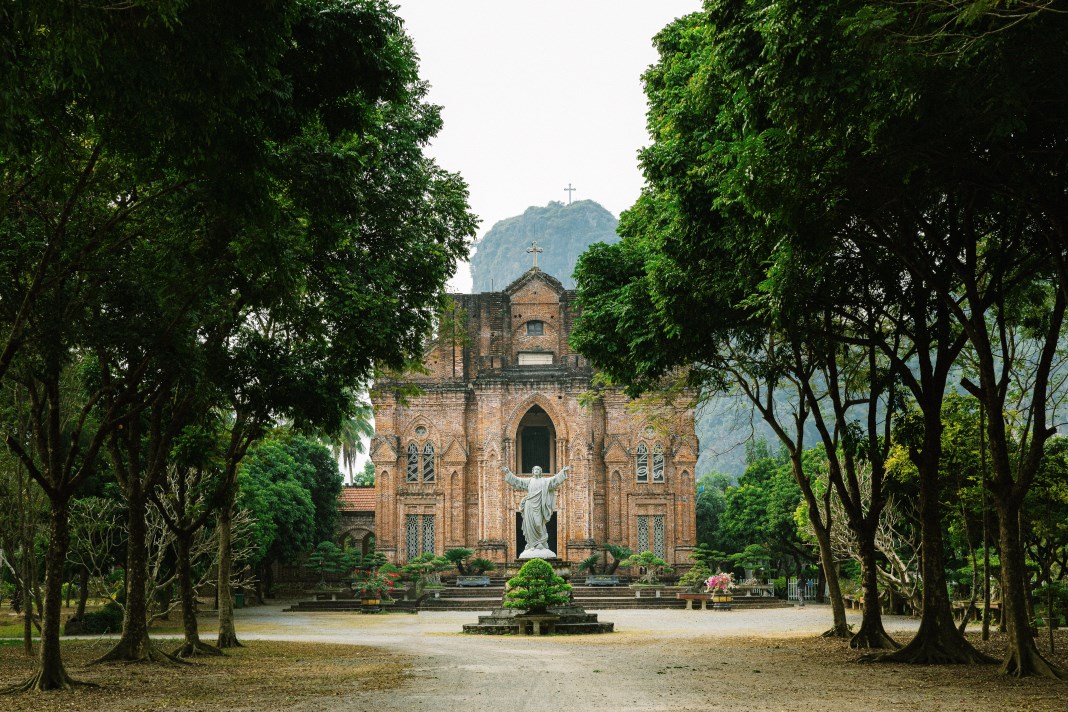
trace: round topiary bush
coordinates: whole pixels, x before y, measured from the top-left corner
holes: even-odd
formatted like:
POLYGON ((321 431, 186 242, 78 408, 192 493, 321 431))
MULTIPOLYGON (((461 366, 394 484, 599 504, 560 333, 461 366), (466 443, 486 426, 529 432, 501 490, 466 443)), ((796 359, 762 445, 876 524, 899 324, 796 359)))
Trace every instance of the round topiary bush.
POLYGON ((507 582, 508 588, 503 605, 508 608, 522 609, 534 613, 545 612, 548 607, 567 604, 570 600, 571 585, 555 574, 551 566, 542 559, 532 559, 523 565, 518 574, 507 582))

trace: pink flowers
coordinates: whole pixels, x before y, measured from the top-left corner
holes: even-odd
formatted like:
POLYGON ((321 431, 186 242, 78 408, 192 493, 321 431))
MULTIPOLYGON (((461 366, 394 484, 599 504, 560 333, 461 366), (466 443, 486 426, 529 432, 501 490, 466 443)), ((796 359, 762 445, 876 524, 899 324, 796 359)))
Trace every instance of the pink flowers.
POLYGON ((726 593, 732 589, 734 585, 733 579, 731 573, 718 573, 709 577, 705 582, 709 592, 714 593, 726 593))

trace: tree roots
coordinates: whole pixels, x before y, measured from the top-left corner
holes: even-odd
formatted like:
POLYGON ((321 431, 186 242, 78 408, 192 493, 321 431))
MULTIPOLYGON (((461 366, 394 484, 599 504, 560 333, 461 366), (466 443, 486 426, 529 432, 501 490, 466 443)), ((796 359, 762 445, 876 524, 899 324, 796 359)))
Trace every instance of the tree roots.
POLYGON ((931 665, 950 664, 988 664, 997 662, 996 659, 977 650, 965 640, 955 641, 946 641, 935 636, 918 634, 907 646, 893 652, 865 655, 860 658, 860 662, 890 662, 931 665))
POLYGON ((1035 646, 1024 650, 1023 654, 1010 649, 1001 667, 1001 673, 1014 677, 1037 676, 1063 680, 1068 679, 1068 675, 1043 657, 1035 646))
POLYGON ((62 668, 58 671, 47 674, 42 670, 37 671, 34 675, 24 682, 0 689, 0 695, 12 694, 21 692, 38 691, 69 690, 78 687, 86 687, 95 688, 99 686, 94 683, 78 681, 73 679, 62 668))
POLYGON ((888 635, 881 627, 869 629, 862 626, 860 630, 850 639, 850 648, 857 649, 873 649, 896 650, 900 649, 901 645, 888 635))
POLYGON ((235 633, 224 634, 220 631, 216 646, 220 649, 243 647, 243 645, 239 642, 235 633))
POLYGON ((199 641, 195 643, 186 642, 180 647, 170 654, 177 658, 190 658, 202 656, 222 656, 226 654, 219 648, 203 642, 199 641))
POLYGON ((842 624, 836 625, 821 634, 821 637, 828 638, 849 638, 853 637, 853 633, 850 624, 842 624))

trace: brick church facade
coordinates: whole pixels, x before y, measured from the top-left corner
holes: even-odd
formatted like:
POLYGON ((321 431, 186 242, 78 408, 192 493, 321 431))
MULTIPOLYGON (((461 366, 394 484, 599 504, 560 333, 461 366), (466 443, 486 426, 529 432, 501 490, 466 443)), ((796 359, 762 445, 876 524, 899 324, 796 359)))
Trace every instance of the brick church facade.
POLYGON ((570 477, 557 491, 557 510, 550 524, 550 546, 560 558, 577 563, 609 543, 625 545, 636 551, 652 550, 671 564, 687 564, 695 539, 694 475, 698 452, 692 408, 674 410, 654 423, 639 410, 626 408, 630 400, 617 390, 605 390, 589 404, 581 401, 592 388, 593 368, 568 346, 576 292, 535 267, 502 291, 452 296, 456 308, 451 317, 443 318, 424 360, 428 372, 405 381, 379 380, 372 391, 376 429, 370 454, 376 468, 374 525, 377 550, 399 564, 427 551, 439 554, 452 547, 467 547, 498 563, 513 562, 524 547, 517 512, 524 493, 510 488, 503 478, 502 464, 524 477, 538 464, 549 475, 570 464, 570 477), (403 385, 418 384, 420 395, 403 397, 403 385))

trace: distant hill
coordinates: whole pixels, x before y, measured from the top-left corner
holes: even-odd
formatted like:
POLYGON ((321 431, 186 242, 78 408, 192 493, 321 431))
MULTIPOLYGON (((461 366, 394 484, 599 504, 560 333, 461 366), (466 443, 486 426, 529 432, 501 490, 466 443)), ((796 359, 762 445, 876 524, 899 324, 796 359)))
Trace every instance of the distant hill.
MULTIPOLYGON (((539 268, 561 281, 566 288, 574 288, 573 272, 579 255, 596 242, 614 243, 620 241, 615 231, 618 220, 595 201, 583 200, 568 205, 554 201, 543 207, 530 207, 521 215, 503 220, 494 225, 476 245, 477 249, 471 261, 473 292, 501 290, 528 270, 532 264, 531 255, 526 251, 535 239, 544 251, 538 255, 539 268)), ((778 447, 774 434, 758 417, 754 423, 750 418, 750 409, 743 399, 721 396, 712 399, 697 412, 696 429, 701 449, 697 470, 698 477, 714 469, 738 477, 745 469, 745 441, 753 435, 766 437, 773 446, 778 447)), ((815 444, 815 433, 806 435, 806 441, 815 444)))
POLYGON ((566 288, 573 289, 575 285, 572 275, 578 256, 591 245, 599 242, 612 243, 620 241, 615 231, 618 221, 610 212, 592 200, 582 200, 568 205, 554 201, 543 207, 530 207, 521 215, 497 222, 476 245, 476 251, 471 260, 471 268, 474 293, 501 290, 528 270, 532 264, 532 256, 527 251, 534 240, 543 251, 538 254, 538 265, 541 270, 560 280, 566 288))

